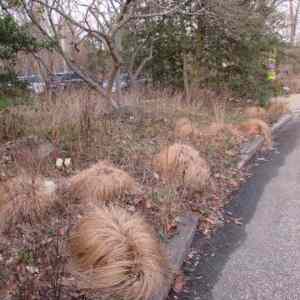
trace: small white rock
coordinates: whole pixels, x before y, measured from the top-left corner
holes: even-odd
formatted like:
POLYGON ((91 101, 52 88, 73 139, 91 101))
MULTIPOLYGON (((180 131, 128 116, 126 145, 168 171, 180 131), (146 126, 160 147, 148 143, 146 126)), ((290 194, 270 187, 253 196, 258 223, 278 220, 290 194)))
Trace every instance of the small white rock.
POLYGON ((59 170, 60 169, 63 167, 63 163, 64 163, 63 159, 59 158, 56 160, 56 166, 59 170))
POLYGON ((153 172, 153 175, 156 180, 159 180, 160 176, 155 172, 153 172))
POLYGON ((129 211, 133 213, 136 211, 136 210, 134 206, 129 206, 128 208, 128 212, 129 211))
POLYGON ((64 161, 65 168, 66 166, 67 168, 71 166, 72 160, 71 162, 71 158, 66 158, 64 161))
POLYGON ((9 258, 6 262, 7 266, 8 265, 12 264, 14 260, 12 256, 11 258, 9 258))
POLYGON ((39 269, 37 267, 31 266, 26 266, 26 270, 30 273, 33 274, 38 274, 39 273, 39 269))

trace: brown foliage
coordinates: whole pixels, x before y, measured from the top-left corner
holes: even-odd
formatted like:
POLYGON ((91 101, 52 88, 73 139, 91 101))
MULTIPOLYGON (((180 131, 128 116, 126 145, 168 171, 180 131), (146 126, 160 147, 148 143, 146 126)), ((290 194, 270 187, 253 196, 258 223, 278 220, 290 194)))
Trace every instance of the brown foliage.
POLYGON ((154 236, 152 229, 144 220, 140 215, 131 215, 123 209, 110 207, 112 208, 98 208, 91 214, 83 218, 70 239, 70 248, 75 268, 78 273, 80 279, 81 287, 100 291, 102 295, 108 298, 115 296, 125 299, 149 299, 156 291, 165 286, 169 277, 169 270, 167 260, 164 252, 159 242, 154 236))
POLYGON ((106 161, 99 161, 91 167, 87 169, 82 171, 76 175, 70 178, 69 183, 69 190, 76 196, 80 198, 107 201, 120 196, 125 193, 135 193, 137 189, 137 185, 134 179, 128 174, 124 171, 116 168, 106 161))
POLYGON ((257 106, 251 106, 253 107, 248 107, 246 108, 244 114, 245 112, 246 117, 256 119, 262 119, 262 120, 266 119, 267 112, 266 111, 264 108, 257 106))
POLYGON ((280 103, 272 103, 268 106, 267 111, 268 114, 271 121, 273 121, 277 120, 284 114, 289 112, 288 104, 286 103, 282 103, 282 102, 280 103))
POLYGON ((270 128, 268 124, 261 120, 257 119, 250 119, 240 124, 238 128, 242 133, 248 135, 248 136, 253 135, 261 135, 264 137, 267 147, 270 148, 272 147, 272 133, 270 128))
POLYGON ((0 225, 2 229, 12 223, 17 223, 23 220, 31 221, 41 217, 51 205, 55 199, 56 186, 54 182, 37 176, 31 176, 28 174, 23 174, 0 185, 0 225))
POLYGON ((153 164, 154 169, 165 179, 182 183, 193 190, 198 191, 203 190, 208 182, 210 175, 210 169, 207 163, 204 159, 200 157, 199 152, 190 146, 176 143, 171 146, 167 147, 160 152, 154 159, 153 164))
POLYGON ((192 136, 194 133, 194 129, 195 129, 191 121, 187 118, 179 118, 181 119, 177 120, 175 127, 175 137, 179 138, 183 138, 192 136))
POLYGON ((234 126, 230 124, 226 124, 222 122, 212 122, 210 125, 205 128, 200 129, 195 126, 194 125, 189 119, 185 118, 181 118, 176 122, 175 129, 175 137, 180 138, 185 138, 189 137, 193 138, 197 140, 199 138, 212 137, 216 136, 221 132, 225 130, 225 131, 229 131, 232 135, 236 136, 240 136, 237 130, 234 126))
POLYGON ((214 137, 218 135, 222 132, 226 131, 230 133, 232 135, 236 137, 240 137, 240 133, 239 132, 234 125, 230 124, 220 123, 214 122, 202 130, 202 137, 214 137))

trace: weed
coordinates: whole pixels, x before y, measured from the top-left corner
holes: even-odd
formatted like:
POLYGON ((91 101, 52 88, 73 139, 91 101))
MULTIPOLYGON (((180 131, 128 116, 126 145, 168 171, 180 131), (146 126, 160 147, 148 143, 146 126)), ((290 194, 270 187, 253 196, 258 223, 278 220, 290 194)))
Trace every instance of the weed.
POLYGON ((9 99, 5 97, 1 96, 0 97, 0 110, 2 110, 10 106, 11 104, 9 99))
POLYGON ((34 263, 34 258, 32 250, 28 249, 22 249, 18 252, 17 256, 19 261, 24 264, 27 265, 33 265, 34 263))

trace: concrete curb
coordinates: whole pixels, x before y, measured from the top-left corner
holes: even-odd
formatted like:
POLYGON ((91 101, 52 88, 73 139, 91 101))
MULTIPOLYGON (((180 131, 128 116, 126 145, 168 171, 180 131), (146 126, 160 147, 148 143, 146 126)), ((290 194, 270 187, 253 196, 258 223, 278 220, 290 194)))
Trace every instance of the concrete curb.
MULTIPOLYGON (((167 246, 167 252, 171 265, 173 269, 173 274, 179 271, 191 246, 199 221, 199 217, 197 215, 190 212, 182 217, 181 218, 178 223, 178 234, 171 239, 167 246)), ((158 293, 150 300, 161 300, 166 299, 169 293, 171 286, 173 282, 173 278, 171 278, 170 284, 165 286, 162 290, 156 292, 158 293)))
MULTIPOLYGON (((240 161, 238 164, 238 168, 240 169, 244 167, 253 157, 257 152, 263 145, 264 144, 264 140, 263 138, 259 136, 249 143, 248 143, 242 147, 241 152, 241 156, 240 161)), ((272 134, 274 135, 288 123, 293 119, 293 115, 291 114, 284 114, 272 127, 272 134)))
MULTIPOLYGON (((174 269, 175 273, 179 271, 189 250, 193 240, 199 221, 199 217, 192 213, 188 213, 187 215, 183 216, 179 222, 178 227, 178 233, 175 237, 171 239, 167 246, 167 253, 171 264, 174 269)), ((263 145, 264 141, 263 137, 257 137, 251 142, 242 147, 241 152, 241 158, 237 168, 241 168, 245 166, 263 145)), ((272 135, 276 134, 280 129, 293 119, 293 114, 286 114, 279 119, 272 127, 272 135)), ((166 299, 169 293, 171 286, 173 282, 173 278, 171 278, 170 284, 163 289, 157 292, 157 294, 150 300, 162 300, 166 299)))

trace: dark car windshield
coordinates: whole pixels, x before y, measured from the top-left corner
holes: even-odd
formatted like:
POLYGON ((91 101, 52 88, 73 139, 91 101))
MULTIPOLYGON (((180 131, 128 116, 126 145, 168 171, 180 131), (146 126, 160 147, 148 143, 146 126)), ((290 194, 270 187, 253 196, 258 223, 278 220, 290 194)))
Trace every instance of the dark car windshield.
POLYGON ((51 79, 54 81, 66 81, 78 79, 80 80, 81 78, 78 74, 73 72, 74 73, 58 73, 53 75, 51 79))

